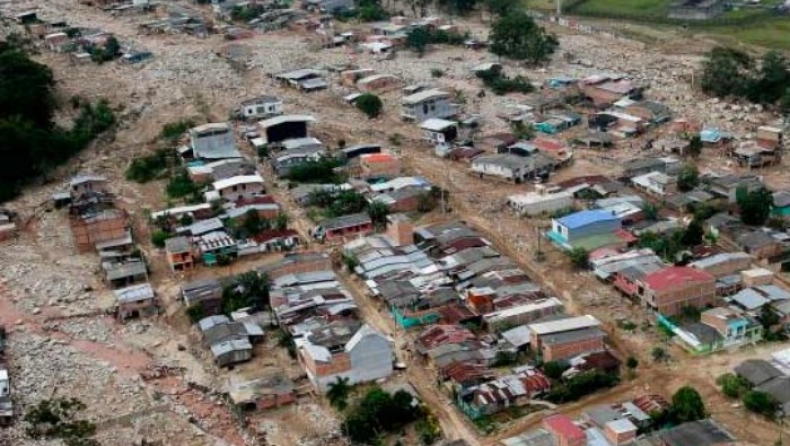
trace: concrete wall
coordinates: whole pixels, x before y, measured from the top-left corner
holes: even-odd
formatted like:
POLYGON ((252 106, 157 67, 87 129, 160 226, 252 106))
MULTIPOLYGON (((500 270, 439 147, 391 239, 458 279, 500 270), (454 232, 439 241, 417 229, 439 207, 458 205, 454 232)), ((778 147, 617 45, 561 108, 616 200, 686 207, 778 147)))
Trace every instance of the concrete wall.
POLYGON ((605 349, 603 337, 595 337, 597 338, 586 339, 560 344, 551 344, 553 345, 543 344, 541 347, 542 356, 543 361, 554 361, 571 358, 584 353, 591 352, 601 351, 605 349))

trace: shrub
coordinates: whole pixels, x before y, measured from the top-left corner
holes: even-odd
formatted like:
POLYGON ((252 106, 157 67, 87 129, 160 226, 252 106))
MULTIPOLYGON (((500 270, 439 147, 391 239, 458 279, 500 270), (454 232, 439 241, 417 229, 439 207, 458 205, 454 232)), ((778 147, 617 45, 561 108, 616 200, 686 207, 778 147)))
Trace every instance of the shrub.
POLYGON ((145 183, 161 177, 165 173, 169 162, 168 158, 172 155, 173 151, 170 149, 159 149, 152 154, 146 155, 133 159, 125 173, 126 179, 140 183, 145 183))
POLYGON ((430 72, 431 76, 435 78, 440 78, 444 76, 445 72, 444 70, 438 68, 434 68, 430 70, 430 72))
POLYGON ((369 120, 380 115, 383 107, 383 103, 379 97, 371 93, 365 93, 360 96, 355 102, 356 107, 368 116, 369 120))
POLYGON ((152 233, 151 238, 152 244, 158 248, 164 248, 166 239, 172 238, 170 234, 162 230, 158 230, 152 233))
POLYGON ((172 122, 171 122, 164 125, 160 133, 160 138, 167 140, 172 141, 178 140, 185 133, 195 125, 194 121, 190 119, 184 119, 172 122))

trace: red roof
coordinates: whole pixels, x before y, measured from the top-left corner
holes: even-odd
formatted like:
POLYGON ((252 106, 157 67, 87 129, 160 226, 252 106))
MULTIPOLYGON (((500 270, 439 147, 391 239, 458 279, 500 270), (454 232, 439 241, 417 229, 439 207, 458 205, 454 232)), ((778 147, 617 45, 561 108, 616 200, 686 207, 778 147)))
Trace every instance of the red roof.
POLYGON ((532 144, 537 147, 541 150, 554 152, 558 152, 566 149, 568 147, 562 142, 557 140, 546 138, 541 138, 539 137, 532 141, 532 144))
POLYGON ((391 155, 387 153, 374 153, 372 154, 366 154, 361 156, 361 158, 364 162, 368 163, 391 162, 397 159, 391 155))
POLYGON ((712 275, 706 272, 692 268, 671 266, 649 274, 643 278, 643 282, 651 289, 655 291, 661 291, 684 286, 688 283, 693 282, 703 282, 714 281, 715 279, 712 275))
POLYGON ((555 414, 544 419, 543 422, 545 428, 553 433, 553 434, 566 440, 582 441, 586 439, 586 435, 580 428, 573 423, 572 419, 565 415, 559 414, 555 414))
POLYGON ((592 261, 606 258, 620 254, 620 252, 615 249, 607 247, 602 247, 604 248, 599 248, 591 252, 588 257, 590 261, 592 261))
POLYGON ((614 230, 614 235, 621 239, 622 240, 627 243, 631 243, 635 242, 639 239, 630 232, 622 228, 615 231, 614 230))
POLYGON ((466 384, 483 381, 487 376, 488 378, 491 374, 487 367, 483 365, 466 362, 454 362, 440 369, 440 373, 446 378, 454 381, 460 384, 466 384))
POLYGON ((442 345, 449 344, 459 344, 468 341, 475 340, 476 336, 468 329, 459 325, 434 325, 423 331, 417 338, 416 343, 423 349, 427 351, 442 345))
POLYGON ((456 324, 469 319, 473 318, 477 316, 474 312, 467 307, 457 304, 451 304, 446 306, 439 308, 438 312, 441 317, 443 322, 451 324, 456 324))
POLYGON ((280 238, 291 237, 299 237, 298 232, 292 229, 279 230, 281 231, 273 230, 266 230, 252 237, 257 243, 263 243, 280 238))

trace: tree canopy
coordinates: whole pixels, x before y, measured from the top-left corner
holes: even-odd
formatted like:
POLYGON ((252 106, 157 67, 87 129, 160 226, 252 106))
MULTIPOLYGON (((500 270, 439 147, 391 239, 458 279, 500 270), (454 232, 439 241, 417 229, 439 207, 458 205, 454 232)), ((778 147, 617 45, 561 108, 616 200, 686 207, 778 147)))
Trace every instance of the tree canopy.
POLYGON ((742 191, 737 194, 737 203, 739 207, 741 220, 744 224, 757 226, 765 223, 769 216, 773 205, 773 197, 771 192, 764 188, 748 192, 742 191))
POLYGON ((704 419, 707 415, 705 407, 701 397, 697 390, 689 386, 682 387, 673 395, 671 409, 672 417, 676 422, 681 423, 704 419))
POLYGON ((270 282, 268 276, 253 270, 238 275, 229 283, 223 288, 222 299, 222 305, 223 313, 229 314, 242 308, 251 307, 257 310, 269 308, 270 302, 270 282))
POLYGON ((497 19, 493 24, 489 39, 491 43, 490 50, 494 54, 522 61, 534 66, 547 62, 558 47, 559 43, 555 36, 549 33, 543 28, 537 25, 533 19, 523 11, 518 11, 507 14, 497 19))
POLYGON ((369 119, 375 118, 381 114, 383 107, 383 103, 379 97, 371 93, 365 93, 358 97, 355 102, 356 107, 361 111, 367 115, 369 119))
POLYGON ((399 431, 407 425, 424 417, 425 415, 421 407, 414 404, 414 397, 406 391, 400 390, 391 394, 376 386, 367 392, 362 399, 358 402, 348 411, 342 424, 342 430, 354 443, 370 444, 383 433, 399 431))
POLYGON ((703 63, 700 79, 700 86, 703 92, 712 96, 720 97, 745 98, 752 102, 767 105, 778 104, 782 109, 786 105, 790 105, 790 92, 787 87, 790 83, 790 63, 782 54, 776 51, 767 51, 758 62, 744 52, 733 48, 719 47, 709 51, 706 59, 703 63))
POLYGON ((699 174, 698 170, 695 165, 691 164, 685 164, 681 169, 678 178, 677 184, 680 191, 685 192, 689 191, 695 188, 699 183, 699 174))

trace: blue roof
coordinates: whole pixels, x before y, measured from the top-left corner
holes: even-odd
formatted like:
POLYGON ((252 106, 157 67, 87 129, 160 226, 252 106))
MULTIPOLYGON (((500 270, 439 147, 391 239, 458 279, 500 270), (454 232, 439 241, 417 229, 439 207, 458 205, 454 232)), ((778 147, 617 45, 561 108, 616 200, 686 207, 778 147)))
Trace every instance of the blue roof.
POLYGON ((700 139, 704 142, 714 143, 719 141, 722 137, 721 133, 718 129, 714 128, 705 128, 700 133, 700 139))
POLYGON ((557 220, 561 224, 569 229, 573 229, 588 225, 589 224, 604 221, 621 220, 617 216, 612 214, 610 211, 598 210, 585 210, 565 216, 557 220))

